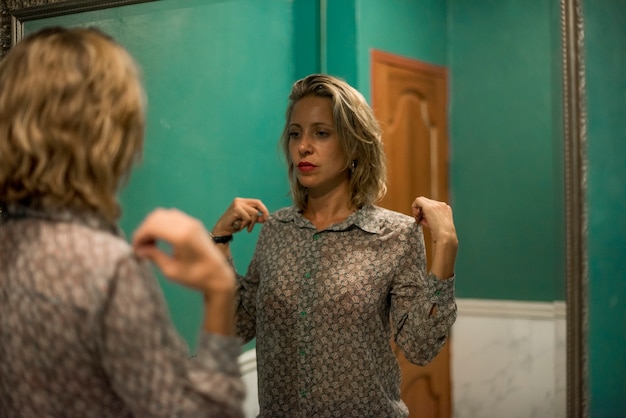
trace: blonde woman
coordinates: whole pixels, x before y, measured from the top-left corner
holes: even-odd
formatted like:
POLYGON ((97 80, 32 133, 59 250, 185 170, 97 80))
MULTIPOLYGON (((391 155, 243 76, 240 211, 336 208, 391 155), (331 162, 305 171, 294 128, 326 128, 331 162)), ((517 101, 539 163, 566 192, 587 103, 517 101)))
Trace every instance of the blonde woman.
POLYGON ((246 341, 256 337, 261 417, 407 417, 408 411, 400 397, 400 370, 389 343, 392 338, 409 360, 422 366, 438 354, 456 317, 454 290, 454 268, 458 244, 451 208, 445 203, 418 196, 412 204, 412 217, 375 206, 386 190, 386 166, 380 129, 373 113, 361 94, 342 80, 328 75, 314 74, 297 81, 291 91, 284 130, 280 142, 287 161, 293 206, 281 209, 271 214, 260 199, 236 198, 212 229, 221 249, 229 257, 232 234, 264 222, 247 275, 238 277, 237 333, 246 341), (434 241, 431 271, 426 272, 426 257, 422 227, 429 228, 434 241))
POLYGON ((94 29, 47 28, 29 36, 14 46, 0 63, 0 417, 164 417, 241 416, 244 391, 237 364, 240 342, 234 335, 232 315, 236 277, 200 222, 176 210, 155 210, 135 232, 132 248, 121 236, 116 223, 121 213, 115 195, 141 151, 144 131, 144 94, 136 65, 126 51, 106 35, 94 29), (206 316, 195 359, 187 359, 186 349, 168 317, 163 295, 149 268, 138 256, 153 260, 171 279, 204 293, 206 316), (158 250, 155 241, 167 240, 174 248, 171 256, 158 250))

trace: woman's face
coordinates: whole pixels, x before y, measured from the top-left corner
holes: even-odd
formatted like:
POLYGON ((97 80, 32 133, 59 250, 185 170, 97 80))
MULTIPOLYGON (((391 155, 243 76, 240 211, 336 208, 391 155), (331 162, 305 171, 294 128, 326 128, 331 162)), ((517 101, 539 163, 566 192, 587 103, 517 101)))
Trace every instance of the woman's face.
POLYGON ((337 135, 334 128, 331 99, 310 95, 295 102, 289 123, 289 151, 299 183, 309 189, 309 195, 323 194, 340 187, 344 187, 348 181, 348 171, 346 167, 346 157, 341 149, 337 135))

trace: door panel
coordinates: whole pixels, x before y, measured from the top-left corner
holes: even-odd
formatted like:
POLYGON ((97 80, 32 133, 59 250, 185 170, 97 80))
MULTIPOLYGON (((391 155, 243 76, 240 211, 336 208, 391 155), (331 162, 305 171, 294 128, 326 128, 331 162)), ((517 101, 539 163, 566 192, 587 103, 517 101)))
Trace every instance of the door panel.
MULTIPOLYGON (((445 68, 437 67, 378 51, 372 51, 372 106, 383 130, 383 136, 388 166, 388 193, 379 205, 393 210, 411 215, 411 202, 420 195, 448 202, 448 153, 446 105, 447 97, 447 73, 445 68)), ((397 347, 392 344, 402 371, 402 397, 409 409, 411 418, 451 417, 451 395, 449 342, 445 345, 440 354, 427 366, 419 367, 407 361, 397 347)), ((431 256, 431 237, 426 229, 425 236, 428 264, 431 256)))

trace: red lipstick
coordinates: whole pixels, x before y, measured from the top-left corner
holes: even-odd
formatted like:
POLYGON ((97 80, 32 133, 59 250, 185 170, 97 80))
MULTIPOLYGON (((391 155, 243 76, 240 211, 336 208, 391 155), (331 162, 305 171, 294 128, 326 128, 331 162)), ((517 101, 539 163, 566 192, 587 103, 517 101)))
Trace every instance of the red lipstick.
POLYGON ((297 166, 300 172, 309 172, 315 169, 317 167, 311 163, 305 161, 301 161, 297 166))

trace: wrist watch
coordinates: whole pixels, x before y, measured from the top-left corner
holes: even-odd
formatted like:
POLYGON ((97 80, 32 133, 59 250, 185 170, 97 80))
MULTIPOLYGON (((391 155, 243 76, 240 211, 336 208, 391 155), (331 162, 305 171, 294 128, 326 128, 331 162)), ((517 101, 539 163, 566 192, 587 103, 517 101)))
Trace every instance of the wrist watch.
POLYGON ((210 234, 214 243, 217 244, 226 244, 232 241, 233 239, 233 235, 213 236, 215 235, 210 234))

